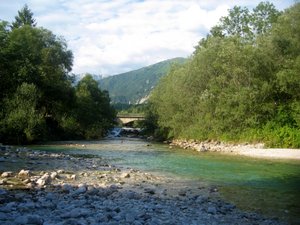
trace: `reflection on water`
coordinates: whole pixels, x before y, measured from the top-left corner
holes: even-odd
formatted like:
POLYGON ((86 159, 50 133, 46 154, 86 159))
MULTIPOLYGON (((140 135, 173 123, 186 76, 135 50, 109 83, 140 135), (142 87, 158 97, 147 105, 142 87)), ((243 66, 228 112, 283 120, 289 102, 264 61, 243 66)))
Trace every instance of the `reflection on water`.
POLYGON ((136 139, 110 139, 108 140, 86 142, 65 142, 54 145, 32 146, 36 149, 55 151, 63 151, 72 154, 89 154, 98 155, 109 160, 113 161, 113 164, 149 171, 162 173, 182 178, 193 180, 200 180, 212 183, 219 186, 220 194, 227 200, 233 202, 243 209, 249 209, 272 215, 289 218, 297 218, 300 211, 300 163, 295 161, 277 160, 269 160, 255 159, 244 157, 224 155, 217 153, 199 153, 175 148, 171 149, 166 145, 151 143, 136 139))

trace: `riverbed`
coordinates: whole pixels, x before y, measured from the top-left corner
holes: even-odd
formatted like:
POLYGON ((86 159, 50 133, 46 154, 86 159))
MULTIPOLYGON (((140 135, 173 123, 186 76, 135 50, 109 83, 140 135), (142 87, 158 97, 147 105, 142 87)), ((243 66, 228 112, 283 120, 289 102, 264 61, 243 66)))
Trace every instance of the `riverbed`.
POLYGON ((32 146, 35 149, 76 154, 99 155, 115 165, 123 167, 128 167, 159 174, 184 180, 192 185, 199 181, 216 186, 220 195, 223 199, 232 203, 244 210, 248 210, 258 212, 266 215, 279 217, 285 220, 293 221, 298 220, 300 209, 299 201, 300 197, 299 191, 300 185, 300 166, 299 162, 291 160, 255 159, 247 157, 227 155, 209 152, 196 152, 175 148, 170 149, 168 145, 147 142, 139 139, 129 139, 119 138, 88 142, 72 142, 58 143, 54 145, 32 146))
POLYGON ((283 160, 266 160, 209 152, 197 152, 146 141, 139 139, 123 138, 94 141, 61 142, 32 146, 25 148, 10 148, 0 151, 0 170, 1 174, 0 199, 0 221, 5 224, 13 221, 20 224, 33 219, 39 224, 66 224, 73 221, 74 224, 114 224, 118 223, 131 224, 155 224, 159 223, 182 224, 214 223, 219 224, 283 224, 287 222, 291 224, 299 224, 299 162, 283 160), (83 206, 78 205, 78 199, 85 199, 83 206), (1 186, 9 191, 1 190, 1 186), (69 210, 74 213, 68 213, 64 211, 69 210), (50 199, 44 198, 50 194, 50 199), (60 198, 64 199, 62 204, 60 198), (45 205, 44 209, 39 207, 45 205))

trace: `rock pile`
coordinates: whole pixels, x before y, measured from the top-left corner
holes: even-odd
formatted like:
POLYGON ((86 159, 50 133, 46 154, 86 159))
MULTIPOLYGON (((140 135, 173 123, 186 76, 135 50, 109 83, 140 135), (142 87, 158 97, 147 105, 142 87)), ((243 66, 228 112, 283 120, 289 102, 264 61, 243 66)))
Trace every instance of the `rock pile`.
POLYGON ((231 152, 233 153, 238 150, 244 148, 262 148, 265 146, 262 144, 251 144, 251 145, 247 143, 241 144, 231 144, 218 141, 206 141, 200 142, 202 141, 188 140, 183 140, 175 139, 170 143, 170 147, 175 146, 182 147, 180 148, 187 149, 191 149, 200 152, 210 151, 213 152, 231 152))

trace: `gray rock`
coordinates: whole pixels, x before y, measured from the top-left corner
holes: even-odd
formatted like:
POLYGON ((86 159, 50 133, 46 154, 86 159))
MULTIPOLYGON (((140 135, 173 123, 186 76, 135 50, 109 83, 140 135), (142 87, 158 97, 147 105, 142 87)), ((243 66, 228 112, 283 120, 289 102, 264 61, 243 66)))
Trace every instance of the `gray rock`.
POLYGON ((73 187, 69 184, 63 183, 65 184, 61 184, 63 185, 61 186, 63 191, 67 192, 71 192, 73 189, 73 187))
POLYGON ((43 223, 43 220, 40 216, 36 215, 29 215, 27 218, 29 224, 40 225, 44 224, 43 223))
POLYGON ((131 191, 129 191, 125 194, 124 194, 127 199, 136 199, 138 196, 135 192, 131 191))
POLYGON ((18 209, 22 211, 29 211, 35 208, 36 207, 34 203, 32 202, 24 202, 26 203, 22 203, 18 205, 18 209))
POLYGON ((4 223, 2 222, 8 220, 12 219, 11 216, 11 214, 2 212, 0 212, 0 221, 1 225, 4 223))
POLYGON ((216 207, 212 206, 209 206, 207 210, 207 213, 215 215, 217 212, 217 211, 216 207))
POLYGON ((49 193, 46 194, 45 199, 47 200, 51 200, 51 201, 56 199, 56 197, 54 193, 49 192, 49 193))
POLYGON ((155 190, 150 188, 145 188, 144 191, 146 193, 153 195, 155 194, 155 190))
POLYGON ((186 191, 184 190, 180 190, 178 193, 179 196, 186 196, 186 191))
POLYGON ((60 224, 62 225, 85 225, 88 223, 85 223, 81 221, 80 221, 77 219, 69 218, 71 219, 68 219, 64 221, 62 221, 64 222, 60 224))
POLYGON ((85 193, 87 190, 87 189, 86 185, 82 185, 84 186, 80 186, 71 194, 76 195, 77 195, 85 193))
POLYGON ((127 213, 125 216, 126 223, 127 222, 132 223, 135 219, 135 215, 132 214, 134 213, 127 213))
POLYGON ((24 225, 28 223, 28 219, 27 216, 20 216, 16 217, 16 218, 14 222, 14 224, 19 225, 24 225))
POLYGON ((26 215, 22 216, 19 216, 15 219, 14 224, 21 225, 29 224, 36 225, 41 225, 43 224, 43 220, 40 216, 36 215, 26 215))
POLYGON ((208 202, 208 197, 202 196, 198 196, 195 201, 196 203, 201 204, 208 202))
POLYGON ((61 218, 75 218, 88 216, 90 214, 90 210, 82 208, 75 208, 73 209, 69 212, 67 212, 61 215, 61 218))

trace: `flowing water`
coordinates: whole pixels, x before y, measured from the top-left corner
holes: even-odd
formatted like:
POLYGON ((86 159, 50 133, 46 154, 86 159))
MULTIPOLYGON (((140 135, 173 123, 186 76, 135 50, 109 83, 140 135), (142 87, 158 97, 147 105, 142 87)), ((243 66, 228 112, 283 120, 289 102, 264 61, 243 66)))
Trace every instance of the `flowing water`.
POLYGON ((138 139, 110 139, 106 140, 85 142, 76 142, 72 145, 69 143, 37 146, 33 146, 32 148, 41 150, 65 152, 69 154, 88 154, 97 155, 109 160, 112 164, 122 166, 173 176, 193 181, 204 181, 210 184, 218 186, 221 197, 230 202, 245 210, 251 210, 271 216, 275 216, 287 219, 294 222, 299 222, 300 208, 300 162, 289 160, 268 160, 206 152, 202 153, 176 148, 171 149, 166 145, 146 142, 138 139))

